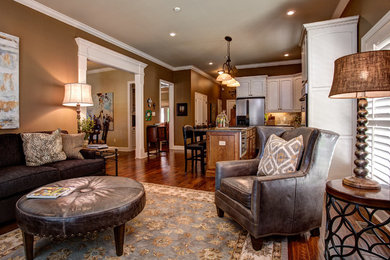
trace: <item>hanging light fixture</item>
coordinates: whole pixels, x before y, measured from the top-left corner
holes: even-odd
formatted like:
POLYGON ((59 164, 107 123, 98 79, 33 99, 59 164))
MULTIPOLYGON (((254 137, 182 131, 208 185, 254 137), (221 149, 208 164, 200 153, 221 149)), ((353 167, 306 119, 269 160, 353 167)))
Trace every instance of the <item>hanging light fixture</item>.
POLYGON ((219 74, 216 80, 218 81, 222 81, 222 84, 224 84, 228 86, 228 87, 239 86, 240 86, 239 82, 234 79, 232 74, 236 71, 236 68, 230 64, 231 60, 230 55, 230 43, 232 40, 233 39, 229 36, 226 36, 225 39, 227 42, 227 59, 225 63, 223 64, 222 69, 222 73, 219 73, 219 74))

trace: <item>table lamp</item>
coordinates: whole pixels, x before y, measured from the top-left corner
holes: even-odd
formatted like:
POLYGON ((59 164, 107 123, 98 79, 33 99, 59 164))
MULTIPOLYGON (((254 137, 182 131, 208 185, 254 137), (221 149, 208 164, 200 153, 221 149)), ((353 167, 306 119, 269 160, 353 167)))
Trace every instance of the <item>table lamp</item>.
POLYGON ((65 106, 69 106, 76 107, 77 115, 77 124, 78 132, 80 132, 80 108, 81 106, 85 107, 89 106, 93 106, 93 102, 91 94, 91 85, 84 83, 67 83, 69 84, 65 84, 65 93, 63 101, 63 105, 65 106))
POLYGON ((382 51, 374 51, 358 53, 341 57, 335 61, 334 76, 332 86, 329 95, 330 98, 354 98, 358 100, 357 122, 356 147, 354 164, 356 166, 353 171, 355 176, 347 177, 343 179, 343 184, 356 188, 377 190, 381 188, 380 184, 368 177, 367 160, 367 153, 365 150, 368 145, 366 141, 367 137, 366 133, 367 115, 368 111, 366 109, 368 103, 366 98, 390 97, 390 50, 384 50, 382 51))

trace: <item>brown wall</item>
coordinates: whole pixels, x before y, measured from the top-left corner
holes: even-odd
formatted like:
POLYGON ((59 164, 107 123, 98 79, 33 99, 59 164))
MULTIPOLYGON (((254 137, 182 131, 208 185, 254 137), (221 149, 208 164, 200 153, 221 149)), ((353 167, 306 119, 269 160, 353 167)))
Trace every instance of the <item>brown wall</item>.
MULTIPOLYGON (((0 0, 0 31, 20 37, 20 128, 13 130, 0 130, 0 133, 32 131, 60 128, 65 129, 71 132, 76 132, 76 114, 75 109, 62 106, 62 101, 64 93, 64 84, 77 81, 78 77, 77 48, 75 38, 80 37, 128 56, 149 65, 145 70, 144 91, 145 98, 152 97, 158 108, 158 98, 159 78, 173 82, 173 72, 163 67, 93 36, 76 28, 72 27, 11 0, 0 0)), ((156 122, 155 117, 152 122, 156 122)))
POLYGON ((359 38, 358 39, 359 49, 360 51, 361 39, 390 9, 390 0, 351 0, 346 7, 343 13, 342 12, 342 17, 346 17, 350 16, 359 15, 360 16, 359 20, 358 31, 359 38))
POLYGON ((115 70, 111 71, 89 74, 87 76, 87 83, 92 86, 92 93, 95 97, 97 93, 103 93, 114 92, 114 130, 108 132, 107 137, 107 143, 109 146, 124 147, 128 147, 128 122, 127 118, 128 114, 128 81, 134 81, 134 74, 120 70, 115 70))
POLYGON ((174 110, 175 120, 175 131, 174 129, 175 137, 175 145, 184 145, 183 139, 182 128, 185 125, 193 125, 194 119, 192 114, 191 99, 191 70, 184 70, 182 71, 176 71, 173 73, 174 83, 175 106, 174 110), (176 111, 176 103, 187 103, 187 108, 188 116, 177 116, 176 111))
POLYGON ((300 73, 302 71, 301 64, 293 64, 291 65, 275 66, 256 68, 246 69, 242 69, 238 70, 237 77, 249 76, 264 75, 272 76, 285 75, 300 73))
POLYGON ((203 76, 198 73, 191 70, 185 70, 181 71, 174 71, 175 97, 175 145, 184 145, 183 139, 182 128, 185 125, 194 125, 195 121, 195 92, 199 92, 208 96, 208 122, 210 122, 210 103, 212 103, 216 114, 217 106, 217 99, 220 98, 220 86, 209 79, 203 76), (176 103, 187 103, 188 116, 176 116, 176 103))
POLYGON ((215 122, 216 113, 217 109, 217 101, 220 97, 220 93, 221 93, 219 84, 216 83, 194 71, 191 71, 191 104, 193 120, 193 124, 195 121, 195 91, 202 94, 207 95, 207 103, 208 110, 207 114, 208 122, 215 122), (215 118, 210 118, 210 103, 213 107, 213 117, 215 118))

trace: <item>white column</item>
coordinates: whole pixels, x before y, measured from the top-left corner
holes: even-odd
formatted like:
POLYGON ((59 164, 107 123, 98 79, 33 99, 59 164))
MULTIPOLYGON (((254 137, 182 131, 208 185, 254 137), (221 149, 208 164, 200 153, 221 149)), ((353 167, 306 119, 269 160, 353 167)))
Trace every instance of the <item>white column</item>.
MULTIPOLYGON (((79 53, 78 56, 78 83, 88 83, 86 82, 87 78, 87 57, 79 53)), ((86 107, 81 107, 80 114, 81 119, 86 118, 86 107)))
POLYGON ((144 95, 144 75, 143 73, 135 74, 135 93, 136 115, 136 150, 135 157, 138 158, 144 158, 146 157, 145 153, 144 144, 144 109, 143 105, 144 95))

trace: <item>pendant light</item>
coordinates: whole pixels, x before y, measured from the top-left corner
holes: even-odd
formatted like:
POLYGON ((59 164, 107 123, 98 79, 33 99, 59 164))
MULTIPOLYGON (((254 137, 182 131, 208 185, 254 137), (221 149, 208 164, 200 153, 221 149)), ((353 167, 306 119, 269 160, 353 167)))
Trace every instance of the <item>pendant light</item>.
POLYGON ((240 86, 239 82, 234 79, 232 75, 236 69, 234 68, 236 67, 232 67, 230 63, 231 62, 230 53, 230 43, 232 40, 233 39, 229 36, 226 36, 225 39, 227 42, 227 59, 225 63, 223 64, 222 69, 223 73, 219 74, 216 80, 218 81, 222 81, 222 84, 229 86, 227 87, 240 86))

